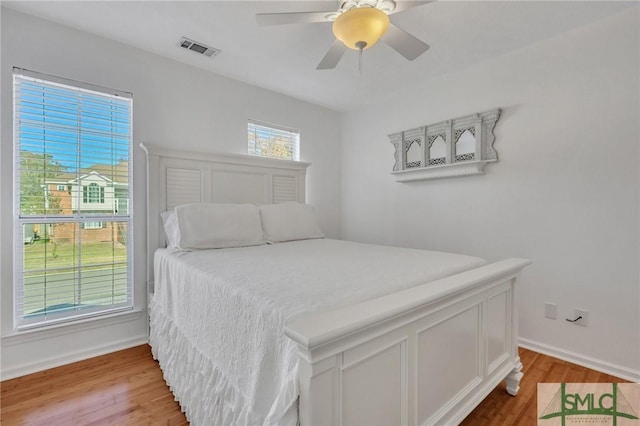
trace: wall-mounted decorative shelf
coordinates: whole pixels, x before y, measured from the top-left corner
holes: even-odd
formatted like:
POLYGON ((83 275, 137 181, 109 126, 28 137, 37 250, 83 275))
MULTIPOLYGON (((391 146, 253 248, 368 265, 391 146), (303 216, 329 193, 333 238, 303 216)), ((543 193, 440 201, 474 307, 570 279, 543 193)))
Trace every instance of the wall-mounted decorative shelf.
POLYGON ((390 141, 395 147, 395 162, 392 174, 396 177, 396 181, 412 181, 471 175, 484 174, 484 169, 487 163, 498 161, 497 153, 493 148, 494 139, 493 130, 500 115, 500 108, 448 120, 396 133, 389 135, 390 141))

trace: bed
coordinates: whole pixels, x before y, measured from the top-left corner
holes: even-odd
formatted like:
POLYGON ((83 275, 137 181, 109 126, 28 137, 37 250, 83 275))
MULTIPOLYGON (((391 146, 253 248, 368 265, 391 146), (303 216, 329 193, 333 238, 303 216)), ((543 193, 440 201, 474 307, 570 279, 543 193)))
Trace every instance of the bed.
POLYGON ((326 425, 458 424, 501 380, 506 380, 508 393, 516 395, 522 375, 517 350, 516 276, 529 262, 523 259, 508 259, 492 263, 471 256, 361 244, 318 237, 249 246, 186 251, 166 247, 160 213, 190 203, 222 203, 272 205, 289 202, 303 202, 307 163, 256 158, 241 155, 192 153, 142 146, 147 155, 148 213, 148 278, 150 325, 150 343, 167 382, 190 422, 195 425, 243 424, 326 425))

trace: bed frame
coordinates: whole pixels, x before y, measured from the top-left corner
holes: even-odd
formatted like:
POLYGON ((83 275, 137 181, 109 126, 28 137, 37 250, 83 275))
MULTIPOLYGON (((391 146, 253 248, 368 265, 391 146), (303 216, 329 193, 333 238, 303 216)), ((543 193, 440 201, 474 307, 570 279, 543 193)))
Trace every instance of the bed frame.
MULTIPOLYGON (((300 316, 286 324, 286 334, 297 343, 299 350, 299 419, 301 425, 451 425, 460 423, 501 381, 506 380, 507 392, 516 396, 522 375, 517 346, 516 276, 530 261, 523 259, 507 259, 383 297, 333 311, 300 316)), ((305 200, 305 176, 308 163, 266 159, 236 154, 211 154, 177 151, 140 145, 147 155, 148 213, 148 261, 147 270, 149 297, 153 294, 153 252, 165 244, 158 214, 177 205, 190 202, 233 202, 270 203, 305 200)))

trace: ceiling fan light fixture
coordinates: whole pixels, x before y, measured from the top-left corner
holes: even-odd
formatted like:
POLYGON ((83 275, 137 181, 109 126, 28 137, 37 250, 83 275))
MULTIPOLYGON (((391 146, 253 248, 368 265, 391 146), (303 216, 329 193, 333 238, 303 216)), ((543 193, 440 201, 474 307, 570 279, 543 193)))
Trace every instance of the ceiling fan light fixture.
POLYGON ((348 47, 355 50, 367 49, 375 45, 388 29, 390 21, 388 15, 379 9, 371 7, 360 7, 351 9, 339 15, 334 22, 332 27, 334 35, 338 39, 348 47))

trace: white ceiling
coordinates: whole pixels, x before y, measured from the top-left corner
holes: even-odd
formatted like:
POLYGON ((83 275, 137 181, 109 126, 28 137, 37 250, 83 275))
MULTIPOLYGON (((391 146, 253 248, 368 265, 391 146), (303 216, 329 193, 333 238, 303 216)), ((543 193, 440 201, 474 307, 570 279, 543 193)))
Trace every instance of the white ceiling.
POLYGON ((219 74, 282 93, 339 111, 353 110, 383 96, 403 85, 444 74, 553 36, 626 9, 639 6, 637 2, 550 1, 440 1, 420 6, 392 15, 392 22, 429 44, 431 49, 411 63, 382 42, 364 52, 363 74, 359 75, 357 52, 348 50, 335 70, 316 71, 316 66, 333 41, 330 23, 259 27, 255 19, 255 13, 334 10, 336 1, 2 1, 2 5, 127 44, 219 74), (222 50, 221 54, 211 59, 177 47, 181 35, 222 50))

